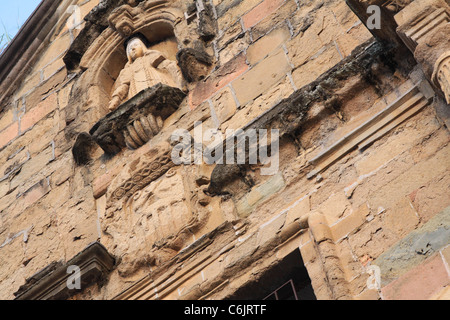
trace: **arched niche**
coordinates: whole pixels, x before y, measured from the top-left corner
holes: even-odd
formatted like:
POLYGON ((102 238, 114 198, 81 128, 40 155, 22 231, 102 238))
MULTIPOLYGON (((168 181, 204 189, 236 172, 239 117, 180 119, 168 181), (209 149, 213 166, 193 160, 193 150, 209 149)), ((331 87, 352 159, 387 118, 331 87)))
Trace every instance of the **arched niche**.
POLYGON ((78 114, 95 108, 97 112, 89 113, 94 115, 84 119, 92 125, 108 113, 108 106, 116 80, 127 61, 124 43, 127 37, 140 32, 149 40, 150 48, 156 49, 164 53, 168 59, 176 60, 176 55, 180 48, 180 35, 178 31, 180 23, 184 16, 182 10, 165 5, 167 1, 147 1, 134 8, 128 5, 124 5, 113 11, 108 20, 110 24, 91 44, 80 60, 79 69, 83 72, 81 80, 75 83, 73 90, 81 91, 85 97, 85 102, 78 114))

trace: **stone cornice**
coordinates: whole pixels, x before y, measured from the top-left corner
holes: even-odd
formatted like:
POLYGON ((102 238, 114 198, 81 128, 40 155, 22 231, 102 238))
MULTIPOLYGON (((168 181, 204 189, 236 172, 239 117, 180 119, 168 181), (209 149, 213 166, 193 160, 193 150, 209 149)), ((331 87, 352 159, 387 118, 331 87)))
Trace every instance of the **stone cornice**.
MULTIPOLYGON (((354 50, 352 54, 308 85, 296 91, 290 96, 242 128, 245 131, 252 129, 278 129, 280 138, 292 134, 308 121, 308 111, 315 104, 321 103, 325 105, 343 104, 348 97, 342 97, 337 93, 344 85, 347 80, 354 76, 358 76, 369 81, 378 76, 371 71, 373 65, 381 65, 398 67, 399 62, 390 60, 396 51, 396 46, 389 46, 377 41, 370 40, 354 50)), ((208 191, 210 195, 220 194, 227 183, 247 169, 244 165, 217 165, 213 171, 210 184, 208 191)), ((223 143, 227 148, 234 147, 234 144, 223 143)))
POLYGON ((72 275, 67 271, 70 266, 77 266, 80 270, 80 284, 82 290, 94 284, 102 281, 108 273, 112 270, 115 263, 114 259, 100 243, 94 242, 76 256, 66 263, 58 262, 53 263, 27 280, 25 285, 21 286, 19 290, 15 293, 16 300, 64 300, 69 298, 80 291, 75 289, 68 289, 67 282, 72 275))

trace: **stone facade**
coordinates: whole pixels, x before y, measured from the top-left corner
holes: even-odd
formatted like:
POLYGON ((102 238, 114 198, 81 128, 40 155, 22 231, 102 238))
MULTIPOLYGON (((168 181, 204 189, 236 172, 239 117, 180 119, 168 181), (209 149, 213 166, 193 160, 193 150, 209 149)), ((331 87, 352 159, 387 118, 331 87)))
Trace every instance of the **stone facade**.
MULTIPOLYGON (((0 145, 0 299, 259 299, 276 296, 288 279, 294 284, 296 297, 332 300, 450 299, 450 139, 449 2, 442 0, 389 1, 205 0, 66 0, 54 6, 45 0, 19 36, 36 29, 37 21, 46 21, 41 35, 20 43, 18 38, 1 57, 0 145), (188 163, 175 163, 173 133, 180 129, 194 137, 210 132, 225 136, 230 130, 276 130, 277 147, 269 150, 279 169, 272 175, 263 174, 264 162, 212 164, 197 159, 188 163), (129 65, 125 42, 137 34, 144 38, 148 51, 161 53, 149 63, 168 80, 153 86, 154 77, 142 68, 134 70, 133 81, 152 83, 108 108, 124 81, 119 77, 129 65), (370 4, 381 7, 381 29, 367 29, 367 9, 370 4), (71 290, 65 284, 70 278, 65 270, 72 265, 79 266, 82 288, 71 290), (181 80, 172 82, 175 68, 181 80), (22 58, 14 56, 12 50, 22 53, 22 58)), ((233 151, 238 143, 231 137, 222 151, 233 151)), ((185 145, 202 148, 209 143, 189 140, 185 145)))

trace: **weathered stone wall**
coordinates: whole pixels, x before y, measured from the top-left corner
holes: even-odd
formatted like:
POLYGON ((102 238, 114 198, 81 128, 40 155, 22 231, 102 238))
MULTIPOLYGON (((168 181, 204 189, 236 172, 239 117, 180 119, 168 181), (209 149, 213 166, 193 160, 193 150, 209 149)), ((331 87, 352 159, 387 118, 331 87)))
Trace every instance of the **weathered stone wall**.
MULTIPOLYGON (((100 148, 93 149, 88 165, 76 165, 71 150, 79 133, 87 131, 108 112, 102 102, 112 94, 97 89, 89 69, 68 74, 63 58, 85 23, 67 28, 67 14, 53 30, 37 62, 30 66, 22 85, 0 110, 0 299, 13 299, 16 291, 34 274, 56 261, 68 261, 93 242, 100 241, 116 259, 116 267, 101 286, 94 286, 77 295, 77 299, 143 298, 184 299, 223 299, 255 280, 293 250, 299 247, 317 299, 347 299, 448 298, 449 263, 450 154, 447 105, 420 84, 425 80, 420 69, 412 65, 406 70, 393 60, 390 53, 371 58, 364 73, 350 63, 375 44, 370 33, 343 1, 251 0, 210 0, 218 28, 216 37, 207 41, 205 50, 214 60, 206 79, 188 83, 188 94, 178 110, 166 120, 162 132, 138 150, 125 149, 113 157, 106 157, 100 148), (222 194, 204 194, 215 166, 207 165, 173 166, 126 201, 115 200, 115 191, 133 178, 136 168, 145 168, 156 162, 165 164, 157 156, 168 152, 171 133, 180 128, 193 132, 195 121, 202 121, 202 131, 215 127, 225 134, 226 130, 245 128, 289 103, 295 111, 303 108, 301 117, 289 115, 266 124, 270 127, 286 128, 296 122, 294 129, 283 131, 280 143, 280 170, 274 176, 261 176, 259 166, 247 167, 241 175, 234 175, 222 185, 222 194), (407 103, 408 91, 421 99, 398 115, 405 118, 386 132, 363 125, 401 98, 399 110, 407 103), (344 146, 324 160, 314 160, 340 140, 344 146), (337 152, 343 153, 319 172, 311 174, 337 152), (379 135, 372 143, 364 145, 364 134, 369 138, 379 135), (306 97, 310 100, 307 106, 295 104, 306 97), (381 282, 368 287, 379 274, 381 282)), ((78 1, 83 17, 99 4, 98 0, 78 1)), ((173 6, 188 12, 188 1, 172 1, 173 6)), ((118 54, 110 70, 123 67, 123 58, 118 54)), ((110 75, 99 78, 108 83, 102 88, 113 88, 110 75)), ((180 21, 176 28, 189 28, 186 21, 180 21)))
MULTIPOLYGON (((74 167, 73 157, 70 151, 70 141, 66 140, 64 130, 67 124, 65 115, 70 94, 71 82, 62 59, 65 53, 83 25, 77 25, 70 21, 76 21, 69 11, 51 31, 44 43, 38 61, 24 70, 27 74, 20 87, 1 108, 0 141, 1 182, 0 203, 1 218, 0 229, 1 254, 0 289, 2 299, 14 299, 13 293, 32 275, 54 261, 67 261, 99 237, 92 190, 84 180, 83 173, 74 167)), ((81 15, 85 16, 99 1, 78 1, 81 15)))

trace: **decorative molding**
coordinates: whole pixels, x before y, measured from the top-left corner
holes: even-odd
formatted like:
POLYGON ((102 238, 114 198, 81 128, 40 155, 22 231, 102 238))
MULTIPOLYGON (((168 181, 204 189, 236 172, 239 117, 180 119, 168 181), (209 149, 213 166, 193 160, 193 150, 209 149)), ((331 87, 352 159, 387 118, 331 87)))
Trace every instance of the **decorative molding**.
POLYGON ((374 116, 336 142, 330 147, 323 151, 309 162, 315 169, 308 174, 308 179, 311 179, 319 174, 350 152, 356 148, 360 149, 364 149, 375 141, 380 138, 428 105, 433 95, 433 91, 428 83, 424 81, 419 84, 414 86, 403 95, 374 116))
POLYGON ((416 17, 415 21, 412 25, 408 24, 400 26, 397 31, 400 37, 413 54, 418 44, 430 34, 436 30, 440 27, 450 22, 450 17, 448 13, 444 8, 440 8, 427 15, 416 17))
POLYGON ((101 283, 114 266, 115 260, 99 242, 94 242, 72 259, 66 263, 57 262, 53 263, 27 280, 25 285, 21 286, 19 290, 14 294, 17 300, 65 300, 82 291, 88 287, 96 283, 101 283), (81 290, 69 289, 67 283, 72 274, 68 273, 69 266, 77 266, 80 270, 80 280, 81 290))
MULTIPOLYGON (((167 5, 170 3, 166 0, 151 0, 137 6, 133 7, 127 4, 125 4, 115 9, 108 17, 109 26, 120 34, 124 38, 128 37, 134 33, 144 25, 153 20, 162 19, 161 12, 157 14, 156 18, 153 17, 153 12, 164 7, 167 12, 167 5)), ((184 15, 180 11, 173 15, 180 18, 184 15)), ((168 20, 174 20, 173 18, 168 20)))
POLYGON ((226 222, 210 233, 202 237, 178 253, 172 260, 167 262, 168 265, 175 263, 175 270, 179 268, 179 263, 183 263, 183 267, 177 272, 162 265, 159 271, 164 272, 159 276, 153 278, 151 274, 138 281, 127 289, 115 297, 113 300, 160 300, 167 296, 173 291, 180 287, 184 283, 226 253, 234 248, 237 244, 236 240, 237 238, 234 227, 230 222, 226 222), (224 236, 228 238, 228 244, 223 247, 219 250, 215 250, 215 255, 204 254, 197 259, 185 260, 197 254, 201 254, 207 247, 212 245, 217 239, 216 235, 220 236, 224 236))
POLYGON ((120 200, 124 198, 128 198, 149 184, 163 175, 176 165, 173 163, 169 154, 165 154, 157 158, 145 163, 141 165, 144 168, 134 173, 133 176, 124 182, 116 189, 112 192, 111 199, 116 201, 120 200))
MULTIPOLYGON (((182 250, 171 260, 147 276, 138 281, 116 296, 113 300, 152 300, 175 299, 172 295, 179 288, 186 286, 182 295, 179 290, 177 298, 185 300, 206 300, 220 289, 224 288, 230 284, 229 280, 224 280, 219 274, 200 281, 199 274, 230 252, 239 249, 245 239, 256 237, 259 232, 265 232, 260 229, 248 234, 248 225, 243 219, 232 222, 226 222, 182 250), (198 275, 198 285, 194 284, 198 275)), ((277 258, 298 248, 299 236, 304 230, 309 228, 309 214, 299 220, 281 228, 279 233, 275 233, 257 249, 259 255, 263 256, 274 250, 277 252, 277 258)), ((223 267, 231 273, 238 273, 247 271, 240 264, 230 261, 229 265, 223 267)), ((249 259, 249 256, 240 256, 242 260, 249 259)), ((235 254, 243 254, 238 252, 235 254)))
POLYGON ((447 51, 439 58, 435 64, 432 79, 433 82, 438 88, 439 86, 444 93, 447 104, 450 104, 450 51, 447 51))
POLYGON ((447 103, 450 103, 450 74, 448 71, 448 57, 450 49, 448 39, 448 32, 450 25, 450 7, 448 1, 440 0, 416 0, 406 7, 394 17, 399 25, 397 32, 402 40, 415 57, 422 67, 424 73, 436 88, 441 90, 444 94, 447 103))

